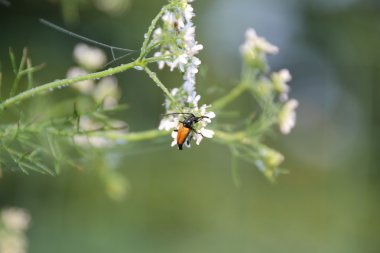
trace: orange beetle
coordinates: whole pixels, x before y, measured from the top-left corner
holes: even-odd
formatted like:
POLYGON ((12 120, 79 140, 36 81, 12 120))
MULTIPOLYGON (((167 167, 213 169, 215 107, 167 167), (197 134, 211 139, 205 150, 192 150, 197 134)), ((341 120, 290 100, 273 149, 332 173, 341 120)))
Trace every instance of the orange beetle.
POLYGON ((182 150, 182 147, 186 140, 188 145, 189 144, 192 137, 190 132, 194 132, 203 136, 203 135, 195 130, 192 126, 204 118, 210 118, 206 116, 202 116, 198 117, 191 113, 172 113, 170 114, 165 114, 168 115, 172 115, 185 114, 190 115, 183 120, 184 121, 178 121, 180 122, 179 126, 177 130, 173 130, 177 132, 177 143, 179 150, 182 150))

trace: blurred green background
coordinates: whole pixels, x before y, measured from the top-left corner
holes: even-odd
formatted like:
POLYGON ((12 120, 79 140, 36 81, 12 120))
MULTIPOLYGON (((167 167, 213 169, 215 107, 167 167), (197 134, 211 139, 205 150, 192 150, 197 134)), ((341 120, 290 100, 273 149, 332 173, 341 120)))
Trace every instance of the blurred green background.
MULTIPOLYGON (((286 156, 285 167, 291 171, 271 185, 254 166, 239 161, 238 166, 242 184, 240 189, 234 186, 231 174, 231 155, 227 148, 211 141, 204 141, 201 146, 180 152, 169 146, 170 140, 142 144, 143 148, 119 147, 115 154, 118 158, 117 170, 129 181, 129 191, 124 201, 113 201, 106 193, 98 173, 91 169, 94 165, 90 163, 87 171, 64 170, 61 175, 53 177, 38 174, 6 173, 0 180, 0 207, 17 206, 30 210, 32 223, 28 233, 30 253, 54 252, 58 253, 77 252, 296 252, 372 253, 380 252, 379 151, 380 103, 377 98, 380 94, 380 6, 378 1, 341 0, 289 1, 275 0, 199 0, 192 3, 196 13, 197 39, 205 47, 200 55, 206 76, 198 78, 198 89, 203 96, 204 103, 221 94, 210 94, 215 88, 229 90, 239 77, 240 61, 238 48, 244 39, 244 31, 249 27, 254 27, 258 33, 280 48, 280 53, 269 59, 273 70, 288 68, 293 76, 291 96, 300 101, 296 127, 290 135, 271 140, 272 144, 286 156)), ((0 5, 0 57, 6 82, 11 74, 7 53, 10 45, 19 53, 24 46, 28 47, 34 63, 46 63, 47 67, 37 75, 37 82, 42 83, 64 77, 68 68, 73 65, 72 50, 79 40, 59 33, 40 24, 37 18, 44 18, 79 33, 112 45, 138 49, 148 26, 165 1, 161 0, 130 0, 116 12, 100 10, 99 1, 71 0, 30 1, 16 0, 9 8, 0 5)), ((131 107, 122 115, 133 131, 155 128, 159 124, 163 95, 142 72, 128 71, 117 76, 123 91, 122 100, 131 107)), ((243 114, 252 111, 251 103, 243 98, 228 110, 238 110, 243 114)), ((164 71, 161 76, 165 83, 178 83, 178 75, 164 71)))

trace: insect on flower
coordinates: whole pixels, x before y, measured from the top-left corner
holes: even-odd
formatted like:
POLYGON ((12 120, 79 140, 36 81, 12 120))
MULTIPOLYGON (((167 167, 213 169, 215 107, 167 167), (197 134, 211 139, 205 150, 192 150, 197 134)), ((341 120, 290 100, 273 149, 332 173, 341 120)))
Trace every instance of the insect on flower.
POLYGON ((179 121, 180 125, 179 123, 178 129, 174 130, 177 134, 177 143, 179 150, 182 150, 182 147, 185 142, 189 145, 190 141, 191 141, 192 137, 191 133, 193 132, 202 136, 203 136, 203 134, 199 132, 196 131, 193 126, 201 120, 206 118, 210 118, 207 116, 201 116, 197 117, 192 113, 169 113, 171 114, 166 114, 162 116, 175 115, 179 115, 183 114, 184 115, 188 115, 183 121, 179 121))

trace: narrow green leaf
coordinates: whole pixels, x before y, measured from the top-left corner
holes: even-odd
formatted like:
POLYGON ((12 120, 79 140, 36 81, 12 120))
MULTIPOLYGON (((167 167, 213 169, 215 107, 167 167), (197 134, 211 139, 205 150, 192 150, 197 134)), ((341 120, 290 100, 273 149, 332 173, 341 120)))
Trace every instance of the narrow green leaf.
POLYGON ((56 139, 52 135, 48 134, 47 137, 49 147, 51 155, 55 158, 53 159, 60 160, 62 156, 62 154, 58 144, 57 143, 56 139))
POLYGON ((17 75, 17 70, 15 56, 12 48, 10 46, 9 49, 9 55, 12 67, 12 69, 15 75, 16 73, 17 75))
MULTIPOLYGON (((28 71, 27 74, 28 80, 28 84, 27 89, 29 89, 33 88, 34 84, 32 83, 34 83, 33 78, 33 71, 28 71)), ((29 58, 27 58, 27 69, 25 70, 31 70, 33 68, 31 59, 29 58)))
POLYGON ((29 168, 24 168, 24 165, 22 164, 18 164, 18 165, 22 172, 28 175, 29 175, 29 173, 27 169, 29 168))
POLYGON ((42 171, 47 172, 45 173, 52 175, 50 176, 54 176, 54 174, 51 169, 50 169, 46 166, 43 164, 39 162, 35 161, 35 165, 36 165, 40 168, 41 168, 42 171))
POLYGON ((10 97, 13 97, 16 93, 18 89, 19 83, 22 76, 21 72, 22 72, 25 67, 27 56, 27 48, 24 48, 23 50, 23 54, 21 59, 18 71, 16 72, 16 76, 13 83, 10 94, 10 97))
POLYGON ((0 67, 0 102, 2 99, 1 95, 2 96, 1 92, 2 90, 2 78, 1 65, 0 67))
MULTIPOLYGON (((38 167, 34 167, 33 165, 23 162, 19 164, 21 170, 24 166, 25 167, 30 170, 38 172, 42 174, 46 174, 46 172, 37 168, 38 167)), ((27 170, 24 169, 23 172, 27 174, 29 174, 27 170)))
POLYGON ((54 168, 55 172, 57 175, 60 174, 61 170, 61 162, 57 161, 55 161, 54 168))
POLYGON ((40 70, 45 67, 45 64, 41 64, 33 67, 34 66, 29 67, 27 62, 27 68, 19 72, 20 76, 22 76, 26 74, 28 75, 35 72, 40 70))
POLYGON ((20 63, 18 72, 21 72, 25 67, 26 62, 27 58, 28 51, 26 47, 24 48, 23 49, 23 53, 20 63))

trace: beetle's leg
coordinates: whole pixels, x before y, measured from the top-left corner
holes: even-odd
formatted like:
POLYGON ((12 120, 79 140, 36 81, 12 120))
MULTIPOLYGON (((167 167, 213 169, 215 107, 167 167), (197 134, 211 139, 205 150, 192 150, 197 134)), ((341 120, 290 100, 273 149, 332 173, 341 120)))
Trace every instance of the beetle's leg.
POLYGON ((187 145, 190 145, 190 141, 191 141, 193 137, 192 133, 191 135, 187 137, 187 145))
POLYGON ((193 128, 190 129, 197 134, 199 134, 203 137, 204 137, 202 133, 198 132, 193 128))
POLYGON ((201 117, 197 117, 195 121, 195 123, 196 123, 205 118, 209 119, 209 117, 207 116, 199 116, 201 117))
POLYGON ((186 141, 187 147, 190 147, 190 141, 191 141, 193 137, 194 136, 190 133, 187 137, 186 141))

